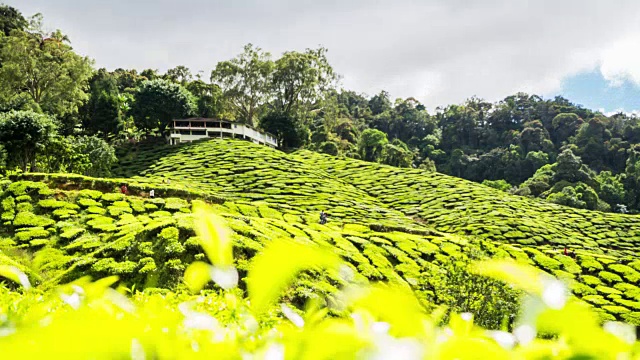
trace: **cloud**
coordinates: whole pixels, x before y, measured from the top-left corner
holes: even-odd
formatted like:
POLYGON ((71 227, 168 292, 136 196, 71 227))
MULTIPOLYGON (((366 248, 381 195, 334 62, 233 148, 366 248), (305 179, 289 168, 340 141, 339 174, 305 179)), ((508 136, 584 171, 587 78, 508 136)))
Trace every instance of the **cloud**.
POLYGON ((493 101, 520 90, 546 95, 560 90, 563 79, 581 72, 598 69, 613 85, 626 78, 640 84, 640 52, 636 45, 640 39, 640 3, 624 0, 613 3, 597 0, 477 1, 463 0, 329 1, 293 0, 268 1, 247 0, 225 1, 186 0, 180 1, 113 0, 109 2, 73 0, 9 0, 27 15, 40 10, 45 16, 45 22, 69 34, 77 50, 96 59, 97 65, 109 68, 156 68, 163 70, 181 64, 208 74, 216 62, 235 56, 247 42, 251 42, 277 55, 284 51, 323 45, 329 49, 329 58, 335 69, 344 76, 343 86, 372 95, 385 88, 394 97, 416 97, 430 108, 460 101, 474 95, 493 101))

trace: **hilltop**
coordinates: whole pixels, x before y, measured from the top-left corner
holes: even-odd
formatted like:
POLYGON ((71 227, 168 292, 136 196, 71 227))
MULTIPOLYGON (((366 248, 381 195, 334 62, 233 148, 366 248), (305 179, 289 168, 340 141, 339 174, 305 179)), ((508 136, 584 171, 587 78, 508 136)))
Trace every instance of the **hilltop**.
MULTIPOLYGON (((192 201, 206 200, 227 220, 235 235, 237 265, 243 276, 248 262, 267 242, 281 236, 333 246, 359 276, 402 284, 415 290, 424 301, 430 299, 437 287, 430 280, 447 264, 479 253, 494 257, 508 257, 534 265, 554 275, 571 281, 574 294, 598 308, 602 317, 640 324, 640 262, 635 248, 640 240, 640 223, 635 216, 580 210, 515 196, 462 179, 417 169, 405 169, 300 151, 289 154, 243 141, 213 140, 177 146, 152 145, 123 148, 113 171, 115 179, 97 179, 71 175, 30 174, 14 177, 2 195, 3 215, 2 261, 17 264, 44 287, 85 274, 97 276, 119 274, 127 286, 176 288, 186 264, 205 257, 197 244, 190 211, 192 201), (128 182, 132 195, 124 197, 114 191, 120 182, 128 182), (320 209, 330 214, 327 225, 317 224, 320 209), (575 259, 561 253, 565 245, 578 253, 575 259), (149 189, 156 189, 156 200, 145 197, 149 189)), ((302 276, 287 297, 296 303, 316 292, 332 294, 341 281, 330 274, 309 274, 302 276)))

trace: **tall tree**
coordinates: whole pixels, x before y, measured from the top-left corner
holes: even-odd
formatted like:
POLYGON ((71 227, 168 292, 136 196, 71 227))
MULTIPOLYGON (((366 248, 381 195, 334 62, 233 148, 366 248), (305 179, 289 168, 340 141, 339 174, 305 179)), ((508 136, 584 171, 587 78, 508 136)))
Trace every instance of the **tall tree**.
POLYGON ((24 171, 35 169, 35 162, 37 153, 44 151, 50 139, 57 134, 56 125, 53 119, 49 116, 31 111, 11 111, 11 112, 0 114, 0 143, 4 145, 6 151, 8 156, 8 164, 19 167, 24 171))
POLYGON ((9 36, 13 30, 17 30, 22 31, 27 27, 28 23, 20 11, 10 6, 4 5, 0 5, 0 30, 5 36, 9 36))
POLYGON ((273 110, 298 118, 304 118, 312 105, 320 100, 325 91, 332 87, 337 80, 337 76, 328 62, 325 48, 307 49, 304 53, 293 51, 284 53, 275 63, 275 68, 272 79, 273 110))
POLYGON ((90 81, 90 97, 88 102, 81 107, 80 112, 80 116, 84 129, 91 134, 101 133, 105 138, 112 134, 117 134, 122 124, 122 114, 124 98, 119 94, 116 76, 108 72, 104 69, 100 69, 95 74, 90 81))
POLYGON ((199 79, 187 83, 186 88, 188 90, 197 98, 196 102, 197 108, 197 115, 200 117, 210 118, 221 117, 226 117, 224 106, 224 99, 222 91, 218 85, 212 84, 208 84, 199 79))
POLYGON ((131 108, 131 114, 134 118, 137 127, 141 129, 149 131, 157 128, 162 133, 166 133, 167 128, 173 119, 193 115, 196 109, 195 100, 192 94, 182 86, 162 79, 155 79, 157 80, 143 82, 134 95, 134 101, 131 108))
POLYGON ((359 153, 362 159, 366 161, 377 162, 381 161, 384 152, 385 146, 388 142, 386 134, 378 130, 372 129, 365 129, 360 137, 358 148, 359 153))
POLYGON ((92 68, 92 61, 75 53, 69 44, 68 38, 59 31, 46 35, 41 27, 40 18, 35 18, 31 23, 27 31, 14 31, 11 36, 2 38, 1 43, 0 57, 2 64, 0 71, 0 87, 5 99, 10 99, 21 94, 25 93, 47 113, 61 117, 77 113, 79 107, 88 97, 86 91, 92 68))
POLYGON ((244 52, 235 58, 227 61, 219 62, 211 74, 211 81, 220 86, 232 110, 236 120, 250 125, 254 125, 263 106, 269 99, 272 73, 274 65, 270 54, 248 43, 244 48, 244 52))
POLYGON ((183 86, 186 86, 193 78, 191 71, 186 66, 180 65, 173 68, 169 69, 163 77, 165 79, 173 82, 178 83, 183 86))

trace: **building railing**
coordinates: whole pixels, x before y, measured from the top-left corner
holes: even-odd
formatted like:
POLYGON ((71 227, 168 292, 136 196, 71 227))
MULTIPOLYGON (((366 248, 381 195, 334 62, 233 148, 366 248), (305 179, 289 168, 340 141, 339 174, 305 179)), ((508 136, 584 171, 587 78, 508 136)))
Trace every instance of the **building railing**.
POLYGON ((174 120, 171 128, 171 133, 169 137, 171 143, 173 144, 174 140, 181 140, 175 142, 192 141, 196 139, 221 136, 222 138, 224 134, 231 134, 232 137, 239 136, 267 144, 272 146, 277 147, 277 138, 271 134, 257 130, 251 126, 244 124, 235 123, 223 120, 209 119, 182 119, 180 120, 174 120), (188 131, 188 134, 184 134, 183 131, 188 131), (197 135, 193 133, 197 131, 197 135))

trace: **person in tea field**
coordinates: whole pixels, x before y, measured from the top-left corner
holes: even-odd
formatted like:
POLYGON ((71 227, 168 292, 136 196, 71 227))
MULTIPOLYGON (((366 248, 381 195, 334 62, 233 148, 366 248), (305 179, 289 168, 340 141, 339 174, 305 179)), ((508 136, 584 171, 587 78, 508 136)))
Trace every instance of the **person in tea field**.
POLYGON ((320 224, 326 224, 327 220, 327 216, 325 212, 323 211, 321 211, 320 216, 320 224))
POLYGON ((128 190, 127 186, 125 185, 127 184, 123 184, 121 187, 121 193, 126 195, 128 190))
POLYGON ((153 199, 155 196, 155 192, 153 188, 151 191, 150 189, 149 197, 153 199))

